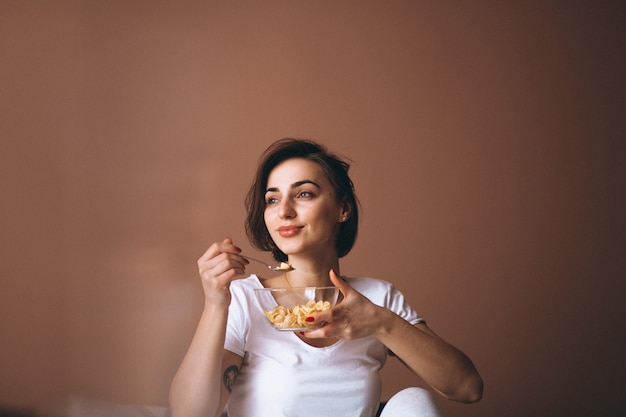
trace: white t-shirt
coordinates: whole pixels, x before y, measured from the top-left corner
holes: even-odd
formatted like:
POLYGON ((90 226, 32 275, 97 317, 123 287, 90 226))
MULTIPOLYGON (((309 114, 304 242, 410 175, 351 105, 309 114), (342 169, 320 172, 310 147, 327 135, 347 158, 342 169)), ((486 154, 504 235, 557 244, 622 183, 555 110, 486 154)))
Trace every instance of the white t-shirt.
MULTIPOLYGON (((378 409, 381 391, 380 371, 387 357, 387 348, 373 336, 352 340, 340 340, 331 346, 318 348, 308 345, 292 332, 276 331, 266 319, 255 297, 253 289, 263 287, 256 274, 244 279, 233 281, 231 285, 232 300, 230 305, 225 344, 225 349, 244 357, 243 364, 233 386, 227 408, 229 417, 373 417, 378 409)), ((349 285, 377 305, 386 307, 413 325, 424 320, 406 303, 403 294, 388 282, 370 278, 346 278, 349 285)))

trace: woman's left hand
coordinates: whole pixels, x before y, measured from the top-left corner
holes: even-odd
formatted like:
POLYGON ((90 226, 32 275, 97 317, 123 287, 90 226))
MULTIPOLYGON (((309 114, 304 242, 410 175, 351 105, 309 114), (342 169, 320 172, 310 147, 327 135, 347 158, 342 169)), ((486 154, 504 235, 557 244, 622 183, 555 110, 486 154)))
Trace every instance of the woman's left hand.
POLYGON ((377 306, 365 297, 348 285, 348 283, 331 270, 330 273, 330 278, 332 282, 340 291, 343 297, 342 301, 332 308, 322 312, 311 314, 308 319, 312 318, 311 323, 322 323, 323 326, 315 330, 302 334, 308 338, 328 338, 355 339, 376 334, 381 326, 381 316, 380 311, 382 307, 377 306))

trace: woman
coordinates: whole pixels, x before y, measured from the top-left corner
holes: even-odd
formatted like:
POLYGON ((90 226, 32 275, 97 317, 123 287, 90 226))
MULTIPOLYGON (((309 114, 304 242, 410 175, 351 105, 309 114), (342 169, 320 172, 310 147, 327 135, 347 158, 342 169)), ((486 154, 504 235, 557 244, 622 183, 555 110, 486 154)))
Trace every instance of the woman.
MULTIPOLYGON (((241 256, 241 250, 228 238, 211 245, 198 262, 205 298, 205 306, 194 337, 171 386, 170 401, 173 417, 198 416, 219 416, 226 406, 229 417, 359 416, 374 417, 378 409, 381 390, 379 372, 390 351, 441 395, 452 400, 468 403, 478 401, 482 395, 482 380, 468 357, 436 335, 405 301, 403 295, 388 282, 370 278, 348 278, 340 274, 339 259, 349 253, 356 239, 358 222, 358 207, 353 185, 348 175, 348 164, 318 144, 308 140, 282 139, 270 146, 265 153, 247 197, 246 231, 253 246, 272 253, 275 260, 289 263, 294 269, 263 281, 246 272, 247 260, 241 256), (307 333, 278 332, 267 323, 254 297, 253 288, 319 286, 339 287, 341 301, 330 310, 311 314, 307 321, 324 325, 307 333)), ((391 399, 382 413, 390 416, 413 415, 424 406, 432 416, 435 410, 429 397, 419 398, 423 391, 409 390, 391 399), (403 408, 412 409, 403 415, 403 408)))

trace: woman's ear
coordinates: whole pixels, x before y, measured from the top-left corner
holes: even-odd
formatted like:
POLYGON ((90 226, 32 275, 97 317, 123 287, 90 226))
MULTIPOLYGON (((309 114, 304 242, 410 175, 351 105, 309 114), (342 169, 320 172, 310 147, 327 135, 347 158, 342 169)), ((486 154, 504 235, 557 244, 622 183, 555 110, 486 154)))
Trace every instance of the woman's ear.
POLYGON ((339 220, 341 223, 345 222, 349 219, 351 210, 349 205, 344 203, 342 210, 340 211, 339 220))

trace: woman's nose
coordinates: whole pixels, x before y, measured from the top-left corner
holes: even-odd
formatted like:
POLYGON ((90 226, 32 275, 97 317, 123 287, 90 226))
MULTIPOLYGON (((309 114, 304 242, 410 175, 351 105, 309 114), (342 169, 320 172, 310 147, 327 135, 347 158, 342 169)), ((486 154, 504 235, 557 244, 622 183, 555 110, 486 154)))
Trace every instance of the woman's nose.
POLYGON ((295 211, 293 207, 292 202, 288 199, 284 199, 280 202, 279 211, 278 213, 280 218, 293 218, 295 215, 295 211))

